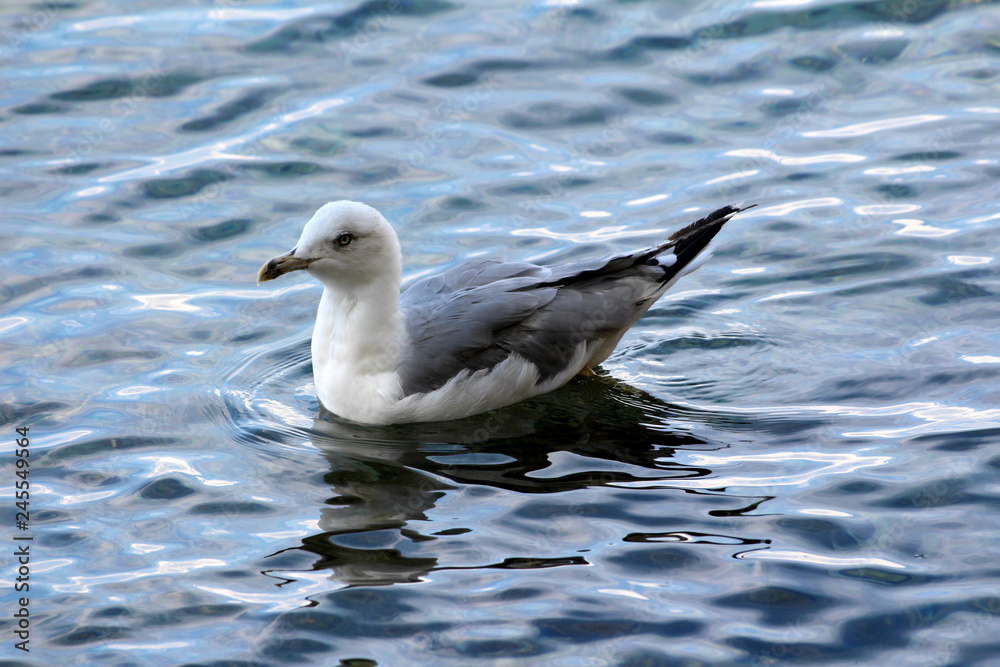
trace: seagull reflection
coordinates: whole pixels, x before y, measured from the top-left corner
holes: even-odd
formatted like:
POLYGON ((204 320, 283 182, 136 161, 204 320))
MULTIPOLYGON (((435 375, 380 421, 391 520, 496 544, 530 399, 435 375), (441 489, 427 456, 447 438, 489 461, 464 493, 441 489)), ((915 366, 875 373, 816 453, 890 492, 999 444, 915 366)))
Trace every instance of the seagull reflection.
MULTIPOLYGON (((296 549, 317 556, 310 570, 329 570, 333 579, 344 585, 381 585, 418 581, 431 571, 457 568, 440 566, 426 543, 466 532, 469 528, 446 528, 427 515, 449 490, 479 486, 530 494, 546 494, 639 480, 663 483, 708 476, 713 471, 672 460, 678 450, 715 451, 730 446, 719 441, 721 431, 739 418, 672 406, 634 388, 608 379, 601 383, 576 381, 558 392, 483 415, 456 421, 395 426, 364 426, 331 418, 315 420, 312 440, 331 465, 324 478, 333 491, 318 520, 320 533, 306 538, 296 549)), ((570 556, 554 559, 514 558, 474 568, 534 568, 588 563, 583 557, 570 556)), ((279 566, 273 569, 292 579, 295 571, 279 566)))

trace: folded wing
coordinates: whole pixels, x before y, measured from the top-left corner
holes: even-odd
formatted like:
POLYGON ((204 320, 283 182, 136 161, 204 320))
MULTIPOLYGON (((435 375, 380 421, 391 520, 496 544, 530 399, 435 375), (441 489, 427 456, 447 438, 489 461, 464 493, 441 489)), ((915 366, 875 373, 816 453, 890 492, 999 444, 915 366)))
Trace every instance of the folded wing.
POLYGON ((582 369, 581 349, 595 349, 610 340, 612 347, 622 335, 678 278, 700 265, 699 258, 722 225, 743 208, 727 206, 679 231, 661 245, 638 252, 552 267, 484 260, 465 263, 439 275, 419 281, 402 295, 401 301, 411 345, 398 370, 405 395, 433 391, 458 374, 492 368, 516 353, 536 366, 540 383, 568 370, 574 363, 582 369))

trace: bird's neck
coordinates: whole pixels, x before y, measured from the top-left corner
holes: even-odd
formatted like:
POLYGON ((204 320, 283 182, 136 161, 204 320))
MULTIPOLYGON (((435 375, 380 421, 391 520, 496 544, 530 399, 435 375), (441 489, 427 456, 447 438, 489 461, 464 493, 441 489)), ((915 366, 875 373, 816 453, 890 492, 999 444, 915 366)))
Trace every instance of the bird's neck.
POLYGON ((403 319, 399 309, 399 277, 387 276, 360 286, 344 287, 326 284, 319 306, 313 338, 314 371, 318 377, 331 373, 354 375, 373 375, 394 371, 398 365, 405 344, 403 319))

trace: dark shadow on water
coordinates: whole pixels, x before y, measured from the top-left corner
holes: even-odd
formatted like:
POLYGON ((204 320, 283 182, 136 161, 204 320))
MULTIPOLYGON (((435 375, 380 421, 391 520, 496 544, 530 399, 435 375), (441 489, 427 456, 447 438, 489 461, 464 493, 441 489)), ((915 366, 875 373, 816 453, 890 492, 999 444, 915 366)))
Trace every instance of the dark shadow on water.
MULTIPOLYGON (((694 414, 691 410, 670 405, 631 387, 605 377, 575 381, 560 391, 483 415, 457 421, 384 427, 362 426, 329 416, 315 420, 311 440, 329 462, 330 471, 323 476, 332 494, 318 513, 320 532, 302 540, 302 545, 273 554, 260 564, 272 576, 295 578, 294 570, 330 570, 332 579, 348 586, 414 582, 440 568, 436 558, 406 556, 398 547, 400 543, 432 541, 455 532, 424 532, 431 526, 428 513, 447 491, 462 487, 481 487, 527 494, 555 494, 592 487, 654 481, 668 487, 672 481, 710 476, 712 470, 672 461, 677 450, 717 451, 731 446, 718 436, 708 437, 701 432, 734 430, 736 419, 715 414, 694 414), (549 471, 560 452, 571 454, 575 463, 565 470, 549 471)), ((477 565, 473 569, 527 569, 589 564, 582 555, 556 558, 507 558, 500 562, 477 565)))
POLYGON ((293 54, 312 47, 362 34, 364 30, 381 30, 385 23, 397 17, 424 18, 456 9, 454 5, 436 0, 369 0, 339 13, 312 15, 306 18, 288 22, 273 33, 244 46, 242 50, 248 53, 278 53, 293 54))

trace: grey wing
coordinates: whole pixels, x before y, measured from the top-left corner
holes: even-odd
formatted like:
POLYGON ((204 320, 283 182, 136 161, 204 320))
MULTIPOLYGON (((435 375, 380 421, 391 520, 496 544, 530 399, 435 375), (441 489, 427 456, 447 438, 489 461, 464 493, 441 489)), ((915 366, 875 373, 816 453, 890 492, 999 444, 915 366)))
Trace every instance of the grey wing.
POLYGON ((405 395, 433 391, 461 372, 490 369, 516 353, 538 367, 540 382, 564 372, 574 359, 579 361, 580 346, 600 339, 631 324, 635 316, 635 294, 649 290, 659 272, 644 266, 637 271, 647 276, 594 276, 571 285, 545 285, 552 275, 548 269, 528 264, 506 264, 492 262, 481 268, 496 280, 486 282, 484 273, 465 265, 416 284, 402 295, 401 303, 410 340, 410 347, 398 370, 405 395), (454 280, 461 275, 473 284, 463 287, 454 280))
POLYGON ((726 206, 672 235, 665 243, 642 251, 548 268, 526 263, 503 263, 491 259, 465 263, 438 276, 419 281, 400 297, 412 346, 398 369, 405 395, 437 390, 458 373, 492 368, 516 353, 539 368, 539 383, 564 372, 573 360, 579 361, 580 346, 616 339, 679 277, 697 265, 695 261, 725 222, 743 208, 726 206))
MULTIPOLYGON (((592 278, 559 286, 553 298, 525 319, 497 334, 493 347, 516 353, 532 362, 539 370, 539 382, 543 382, 566 371, 575 363, 574 372, 579 372, 588 360, 593 345, 612 338, 616 339, 635 322, 649 298, 659 287, 657 280, 661 272, 645 265, 598 278, 592 278), (586 350, 587 356, 580 356, 586 350)), ((554 289, 543 285, 536 285, 534 291, 554 289)))
POLYGON ((419 281, 401 295, 400 303, 410 341, 410 347, 398 370, 405 395, 432 391, 442 386, 450 379, 464 370, 473 371, 491 367, 511 354, 502 352, 495 345, 498 334, 529 317, 556 296, 556 288, 530 289, 551 275, 547 269, 531 264, 507 264, 493 260, 484 260, 460 265, 440 275, 419 281))
POLYGON ((551 270, 531 263, 511 263, 488 259, 465 262, 438 275, 421 279, 404 292, 401 298, 403 304, 414 303, 443 294, 456 292, 458 290, 477 287, 512 278, 534 278, 541 282, 551 277, 551 270))

